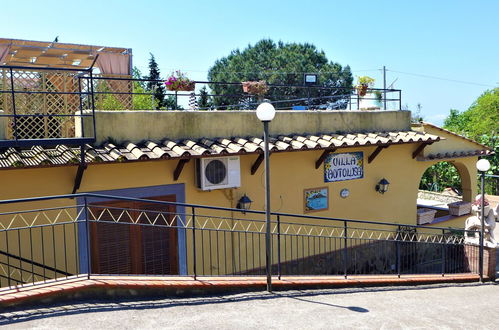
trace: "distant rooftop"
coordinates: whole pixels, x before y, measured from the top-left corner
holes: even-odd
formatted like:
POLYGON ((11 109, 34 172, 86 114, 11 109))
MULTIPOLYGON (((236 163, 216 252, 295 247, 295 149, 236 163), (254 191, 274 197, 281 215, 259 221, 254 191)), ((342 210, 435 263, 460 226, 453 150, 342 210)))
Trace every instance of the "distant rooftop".
POLYGON ((55 68, 87 68, 91 66, 95 59, 97 54, 111 54, 120 55, 130 59, 132 53, 131 49, 127 48, 89 45, 53 42, 0 38, 0 65, 48 67, 55 68))

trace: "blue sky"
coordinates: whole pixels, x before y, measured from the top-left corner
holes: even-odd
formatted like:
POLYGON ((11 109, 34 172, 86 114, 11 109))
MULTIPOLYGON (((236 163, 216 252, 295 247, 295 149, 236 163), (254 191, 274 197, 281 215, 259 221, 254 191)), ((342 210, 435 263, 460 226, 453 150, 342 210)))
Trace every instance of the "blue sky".
POLYGON ((52 41, 58 35, 60 42, 79 43, 133 48, 135 65, 146 72, 150 51, 155 55, 163 75, 178 69, 186 71, 189 77, 198 80, 206 80, 206 73, 215 60, 227 55, 235 48, 243 48, 264 38, 289 42, 309 42, 324 50, 328 58, 343 65, 350 65, 354 75, 369 75, 377 79, 376 87, 382 87, 381 69, 384 64, 388 69, 387 82, 402 90, 403 103, 413 109, 421 102, 424 119, 440 125, 451 108, 465 110, 484 90, 499 86, 499 1, 359 1, 293 1, 254 0, 250 1, 223 0, 203 1, 92 1, 77 2, 45 1, 7 1, 2 4, 2 26, 0 37, 52 41), (445 78, 450 80, 441 80, 417 75, 445 78))

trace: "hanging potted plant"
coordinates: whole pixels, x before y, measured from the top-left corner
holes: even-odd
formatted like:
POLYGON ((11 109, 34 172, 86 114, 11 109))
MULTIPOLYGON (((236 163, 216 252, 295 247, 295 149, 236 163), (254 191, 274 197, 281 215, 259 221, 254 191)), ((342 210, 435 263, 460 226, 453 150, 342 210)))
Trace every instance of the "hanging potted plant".
POLYGON ((185 74, 180 71, 176 71, 170 75, 165 82, 165 84, 166 88, 170 91, 194 91, 195 87, 195 82, 190 80, 185 74))
POLYGON ((265 80, 262 80, 258 81, 250 81, 242 82, 243 92, 254 95, 258 96, 262 96, 266 94, 267 93, 269 88, 268 87, 265 80))
POLYGON ((373 86, 375 81, 375 79, 368 76, 363 76, 359 77, 356 78, 358 78, 358 82, 356 87, 358 94, 360 97, 364 97, 366 95, 368 88, 373 86))

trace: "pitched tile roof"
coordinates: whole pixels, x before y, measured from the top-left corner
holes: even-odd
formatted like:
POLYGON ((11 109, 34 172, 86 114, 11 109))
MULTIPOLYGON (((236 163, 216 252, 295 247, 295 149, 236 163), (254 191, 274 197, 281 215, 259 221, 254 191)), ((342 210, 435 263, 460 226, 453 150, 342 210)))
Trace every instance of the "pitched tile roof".
POLYGON ((492 150, 489 147, 476 141, 459 134, 456 133, 443 128, 432 124, 430 123, 424 122, 422 123, 423 127, 429 127, 454 136, 475 144, 480 147, 488 150, 492 150))
POLYGON ((424 157, 419 157, 416 159, 423 161, 427 161, 445 159, 461 158, 465 157, 480 156, 484 156, 494 154, 494 151, 489 147, 466 137, 440 127, 434 125, 429 123, 423 122, 422 124, 424 128, 429 127, 467 141, 474 144, 478 147, 476 150, 460 151, 433 153, 428 154, 424 157))
MULTIPOLYGON (((263 153, 264 141, 259 137, 233 137, 235 138, 199 139, 186 139, 175 141, 166 139, 160 142, 156 141, 146 141, 140 144, 126 143, 118 146, 112 143, 106 143, 100 147, 85 145, 85 161, 91 163, 137 161, 179 158, 194 158, 236 154, 263 153)), ((354 147, 361 146, 401 144, 405 143, 432 142, 440 140, 439 136, 413 131, 399 131, 397 132, 382 132, 346 134, 326 134, 278 136, 271 137, 269 147, 272 152, 280 152, 354 147)), ((80 148, 72 148, 65 145, 59 145, 54 148, 46 149, 40 146, 35 146, 24 150, 12 148, 0 152, 0 168, 67 165, 79 163, 80 157, 80 148)))

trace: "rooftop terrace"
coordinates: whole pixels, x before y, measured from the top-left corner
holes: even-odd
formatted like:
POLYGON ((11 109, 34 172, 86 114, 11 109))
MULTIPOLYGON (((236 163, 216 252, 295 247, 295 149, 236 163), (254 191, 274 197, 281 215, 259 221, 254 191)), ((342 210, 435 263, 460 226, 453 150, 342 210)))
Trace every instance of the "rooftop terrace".
POLYGON ((264 99, 272 104, 280 111, 271 125, 271 134, 291 134, 349 132, 378 132, 410 130, 410 112, 400 110, 401 91, 392 89, 370 89, 365 96, 360 96, 354 87, 341 87, 269 85, 265 96, 258 96, 247 90, 243 91, 242 82, 193 82, 188 91, 166 91, 166 100, 160 108, 155 92, 166 85, 160 80, 134 79, 127 75, 94 74, 93 69, 1 66, 0 74, 0 147, 18 146, 95 143, 99 144, 110 138, 120 141, 133 141, 192 138, 209 137, 260 136, 261 127, 252 110, 264 99), (214 91, 223 84, 226 88, 227 94, 204 93, 206 103, 200 99, 202 87, 208 86, 208 91, 214 91))

